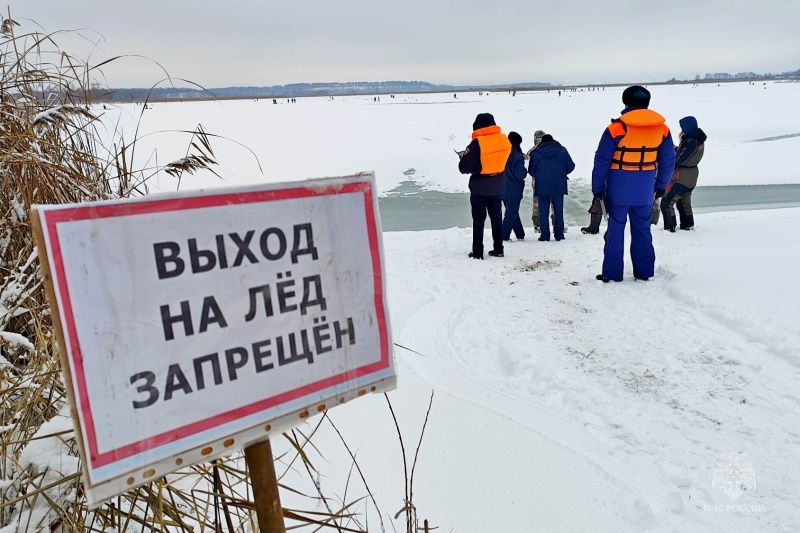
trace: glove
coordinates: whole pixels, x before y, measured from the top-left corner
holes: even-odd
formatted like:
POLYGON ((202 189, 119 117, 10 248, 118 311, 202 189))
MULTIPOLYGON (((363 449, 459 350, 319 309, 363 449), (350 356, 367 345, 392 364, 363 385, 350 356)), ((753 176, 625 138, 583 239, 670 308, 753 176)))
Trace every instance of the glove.
POLYGON ((655 198, 658 199, 664 196, 665 192, 665 189, 656 189, 655 192, 655 198))
POLYGON ((594 199, 601 200, 601 202, 604 198, 604 193, 595 193, 593 197, 594 199))

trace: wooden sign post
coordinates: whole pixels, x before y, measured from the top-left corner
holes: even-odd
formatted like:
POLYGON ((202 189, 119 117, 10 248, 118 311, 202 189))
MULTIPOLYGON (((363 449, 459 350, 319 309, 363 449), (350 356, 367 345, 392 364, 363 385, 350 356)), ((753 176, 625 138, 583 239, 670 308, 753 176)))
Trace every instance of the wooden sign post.
POLYGON ((244 448, 245 458, 253 489, 254 500, 260 533, 285 533, 285 527, 280 499, 279 490, 270 441, 266 440, 244 448))

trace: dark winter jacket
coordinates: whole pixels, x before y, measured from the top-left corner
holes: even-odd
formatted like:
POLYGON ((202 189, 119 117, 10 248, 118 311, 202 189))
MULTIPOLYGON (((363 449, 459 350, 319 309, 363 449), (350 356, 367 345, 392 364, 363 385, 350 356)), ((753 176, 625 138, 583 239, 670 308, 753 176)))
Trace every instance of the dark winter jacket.
POLYGON ((512 145, 512 150, 507 162, 505 172, 506 187, 505 192, 505 198, 508 200, 513 199, 520 200, 523 196, 527 172, 524 161, 523 153, 519 145, 512 145))
POLYGON ((662 116, 650 111, 648 118, 656 118, 663 127, 663 134, 661 142, 656 148, 656 170, 636 170, 612 169, 612 162, 620 144, 630 128, 649 127, 659 124, 639 123, 636 119, 636 111, 644 108, 629 108, 624 109, 620 118, 607 127, 602 136, 595 155, 592 177, 592 192, 596 195, 603 194, 610 204, 625 206, 637 206, 652 205, 654 191, 666 189, 674 168, 675 152, 671 134, 662 116))
MULTIPOLYGON (((505 190, 505 171, 488 174, 483 173, 483 158, 481 152, 481 137, 499 136, 503 139, 492 138, 487 140, 506 141, 493 143, 498 145, 503 144, 507 145, 509 151, 511 146, 506 136, 502 134, 497 126, 489 126, 473 131, 473 139, 466 149, 464 154, 459 163, 459 171, 463 174, 470 174, 469 189, 474 194, 493 197, 503 197, 505 190)), ((508 153, 506 151, 506 159, 500 168, 504 168, 507 161, 508 153)))
POLYGON ((694 117, 688 116, 680 120, 682 134, 679 145, 675 148, 676 152, 675 170, 671 178, 671 182, 676 182, 682 184, 690 189, 694 189, 697 185, 699 174, 698 165, 704 154, 704 144, 707 138, 706 134, 697 126, 697 122, 694 117))
POLYGON ((541 142, 530 154, 528 173, 535 178, 534 193, 537 197, 567 195, 568 191, 567 186, 568 174, 574 170, 575 165, 567 150, 557 140, 547 140, 547 135, 541 142))

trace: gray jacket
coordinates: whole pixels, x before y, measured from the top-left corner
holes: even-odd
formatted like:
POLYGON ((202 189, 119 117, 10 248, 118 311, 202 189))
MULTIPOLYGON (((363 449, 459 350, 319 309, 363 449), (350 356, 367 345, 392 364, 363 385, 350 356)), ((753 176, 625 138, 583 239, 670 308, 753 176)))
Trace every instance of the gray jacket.
POLYGON ((675 168, 671 177, 671 181, 683 184, 690 189, 694 189, 697 185, 699 174, 698 165, 704 154, 704 143, 707 137, 701 129, 698 128, 690 132, 683 134, 680 142, 676 149, 676 157, 675 168))

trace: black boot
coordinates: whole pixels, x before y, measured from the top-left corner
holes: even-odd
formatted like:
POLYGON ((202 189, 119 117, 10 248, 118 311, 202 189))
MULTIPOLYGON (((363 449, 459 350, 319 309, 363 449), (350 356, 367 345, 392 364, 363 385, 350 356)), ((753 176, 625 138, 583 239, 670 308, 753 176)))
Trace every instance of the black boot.
POLYGON ((680 228, 684 230, 689 230, 693 228, 694 224, 693 211, 691 203, 692 191, 690 190, 689 192, 681 197, 677 205, 678 210, 680 217, 680 228))
POLYGON ((483 260, 483 254, 477 254, 473 252, 470 252, 468 255, 469 258, 478 259, 483 260))
POLYGON ((494 257, 504 257, 504 252, 503 248, 499 248, 501 249, 494 249, 488 252, 488 255, 494 257))
POLYGON ((595 234, 599 233, 599 228, 602 217, 602 215, 596 215, 592 214, 590 220, 589 226, 580 228, 583 234, 595 234))
POLYGON ((674 211, 671 208, 667 207, 662 209, 662 213, 664 221, 664 230, 671 232, 675 232, 677 225, 676 219, 674 211))

